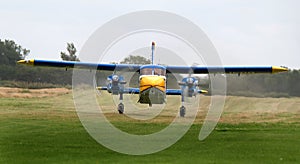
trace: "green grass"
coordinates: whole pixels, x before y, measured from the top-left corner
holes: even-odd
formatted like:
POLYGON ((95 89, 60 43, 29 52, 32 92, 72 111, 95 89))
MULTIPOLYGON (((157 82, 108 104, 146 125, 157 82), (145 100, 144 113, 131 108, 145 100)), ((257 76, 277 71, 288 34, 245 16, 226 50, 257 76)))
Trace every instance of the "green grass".
MULTIPOLYGON (((283 122, 279 123, 240 123, 236 124, 224 123, 220 123, 209 137, 203 141, 199 141, 198 137, 201 126, 200 124, 194 124, 185 136, 174 145, 163 151, 154 154, 139 156, 124 155, 110 150, 104 147, 91 138, 82 126, 76 115, 70 94, 49 98, 0 98, 0 163, 300 163, 300 126, 299 121, 291 122, 287 123, 283 122)), ((167 124, 159 123, 148 123, 126 122, 123 120, 114 119, 114 124, 126 131, 133 131, 136 129, 143 129, 144 132, 151 132, 160 129, 167 124)), ((120 117, 117 113, 114 117, 120 117)))

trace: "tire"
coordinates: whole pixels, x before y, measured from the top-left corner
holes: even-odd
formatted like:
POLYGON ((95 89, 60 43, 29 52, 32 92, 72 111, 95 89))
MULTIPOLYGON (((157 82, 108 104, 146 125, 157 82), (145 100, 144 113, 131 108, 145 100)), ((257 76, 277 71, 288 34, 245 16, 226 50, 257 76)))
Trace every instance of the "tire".
POLYGON ((186 108, 183 106, 181 106, 180 109, 180 116, 183 117, 184 117, 186 112, 186 108))
POLYGON ((119 114, 123 114, 124 112, 124 106, 121 102, 118 106, 118 110, 119 114))

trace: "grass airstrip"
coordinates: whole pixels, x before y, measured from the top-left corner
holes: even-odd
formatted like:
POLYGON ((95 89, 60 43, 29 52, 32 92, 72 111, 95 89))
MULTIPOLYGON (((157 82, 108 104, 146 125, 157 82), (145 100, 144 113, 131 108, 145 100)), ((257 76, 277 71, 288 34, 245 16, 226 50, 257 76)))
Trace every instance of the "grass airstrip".
MULTIPOLYGON (((204 117, 210 103, 210 96, 202 96, 200 102, 200 108, 195 122, 187 133, 177 143, 162 151, 154 154, 137 156, 121 154, 108 149, 96 142, 86 131, 79 120, 74 107, 71 90, 60 88, 53 89, 35 90, 8 88, 0 88, 0 163, 300 163, 300 98, 251 98, 227 96, 224 111, 219 123, 209 137, 203 141, 199 141, 198 137, 204 117)), ((157 131, 167 126, 173 118, 166 113, 159 119, 147 122, 130 120, 124 115, 118 115, 113 106, 106 115, 117 127, 125 131, 132 132, 141 131, 146 134, 157 131)), ((176 97, 171 97, 167 104, 181 100, 176 97)), ((177 111, 178 107, 169 107, 177 111)))

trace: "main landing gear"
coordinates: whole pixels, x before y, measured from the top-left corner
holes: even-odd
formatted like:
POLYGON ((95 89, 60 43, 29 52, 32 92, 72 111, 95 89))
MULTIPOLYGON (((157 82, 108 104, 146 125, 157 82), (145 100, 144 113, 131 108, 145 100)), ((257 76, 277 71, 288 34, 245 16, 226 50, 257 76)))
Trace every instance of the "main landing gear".
POLYGON ((119 114, 123 114, 124 112, 124 104, 122 103, 123 97, 123 93, 121 93, 119 98, 120 102, 118 105, 118 110, 119 114))
MULTIPOLYGON (((122 104, 123 98, 123 93, 121 93, 119 98, 120 102, 118 105, 117 109, 119 113, 120 114, 124 114, 124 110, 125 108, 123 102, 122 104)), ((181 105, 182 104, 179 111, 180 117, 185 117, 186 111, 186 107, 184 105, 184 97, 182 94, 181 99, 182 97, 181 101, 181 105)), ((152 106, 152 104, 149 104, 149 106, 152 106)))
POLYGON ((180 109, 179 113, 181 117, 184 117, 186 112, 186 108, 182 105, 180 108, 180 109))
POLYGON ((119 114, 123 114, 124 112, 124 104, 123 103, 119 103, 118 108, 118 110, 119 114))
POLYGON ((184 96, 182 93, 181 98, 181 104, 182 104, 179 111, 180 117, 184 117, 186 113, 186 109, 184 105, 184 96))

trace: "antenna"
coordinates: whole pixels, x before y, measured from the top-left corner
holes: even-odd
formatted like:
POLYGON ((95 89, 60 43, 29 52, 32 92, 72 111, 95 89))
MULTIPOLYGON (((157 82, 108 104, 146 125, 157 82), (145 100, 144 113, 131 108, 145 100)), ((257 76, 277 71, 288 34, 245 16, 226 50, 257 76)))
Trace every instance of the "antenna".
POLYGON ((152 47, 151 48, 152 52, 151 57, 151 63, 153 66, 154 62, 154 54, 155 46, 155 42, 152 42, 152 47))

